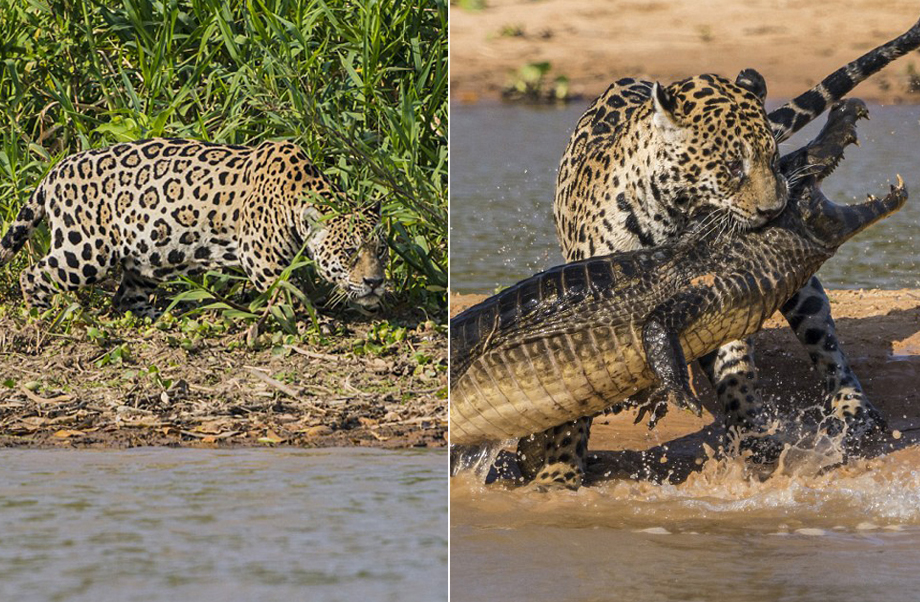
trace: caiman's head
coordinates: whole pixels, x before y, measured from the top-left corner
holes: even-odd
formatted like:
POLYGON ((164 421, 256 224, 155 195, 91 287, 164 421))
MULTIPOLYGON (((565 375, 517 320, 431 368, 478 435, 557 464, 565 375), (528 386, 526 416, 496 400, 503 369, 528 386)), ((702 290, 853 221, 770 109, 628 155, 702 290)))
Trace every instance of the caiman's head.
POLYGON ((793 153, 783 159, 783 170, 789 174, 792 191, 789 205, 781 217, 794 217, 801 220, 808 234, 813 241, 829 249, 835 249, 848 239, 879 220, 895 212, 903 206, 907 199, 907 190, 901 177, 897 175, 897 183, 883 199, 877 199, 870 195, 866 202, 856 205, 839 205, 826 198, 818 185, 832 172, 843 158, 844 147, 857 142, 855 126, 857 120, 868 116, 868 111, 864 103, 857 99, 849 99, 835 104, 830 113, 827 123, 816 139, 801 152, 793 153))
POLYGON ((799 199, 799 212, 809 235, 815 242, 831 249, 835 249, 852 237, 877 221, 899 210, 908 198, 907 190, 901 177, 897 175, 897 185, 890 185, 890 191, 882 200, 870 195, 866 202, 856 205, 839 205, 826 198, 817 186, 810 187, 810 196, 799 199))

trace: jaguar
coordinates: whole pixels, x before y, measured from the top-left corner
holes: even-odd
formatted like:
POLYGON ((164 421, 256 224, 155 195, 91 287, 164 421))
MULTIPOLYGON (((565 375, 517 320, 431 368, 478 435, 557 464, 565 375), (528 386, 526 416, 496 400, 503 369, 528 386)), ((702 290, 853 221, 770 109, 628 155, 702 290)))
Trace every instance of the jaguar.
MULTIPOLYGON (((811 89, 767 114, 764 103, 768 91, 764 78, 753 69, 745 69, 733 80, 709 73, 666 85, 627 77, 614 83, 588 107, 576 126, 560 164, 553 207, 557 235, 566 261, 660 245, 678 239, 696 210, 708 209, 714 216, 713 228, 744 230, 760 227, 783 209, 790 184, 779 172, 778 145, 809 123, 860 83, 899 57, 920 46, 919 21, 907 32, 835 71, 811 89)), ((825 399, 852 453, 887 427, 884 418, 868 399, 839 344, 828 298, 819 280, 815 276, 780 309, 824 380, 825 399)), ((717 394, 727 435, 726 449, 751 449, 754 461, 768 462, 776 458, 781 446, 773 437, 763 436, 771 416, 763 401, 757 377, 751 340, 732 341, 699 360, 717 394)), ((520 439, 516 451, 523 478, 541 486, 579 488, 584 477, 591 420, 590 416, 520 439)), ((808 176, 789 173, 790 179, 808 176)))
POLYGON ((55 293, 97 284, 111 274, 120 274, 120 282, 113 300, 114 307, 144 318, 159 315, 150 298, 158 284, 181 275, 192 275, 229 266, 240 266, 258 290, 265 292, 302 249, 312 259, 320 276, 337 286, 340 295, 363 307, 377 307, 385 290, 384 268, 389 250, 380 230, 380 203, 360 205, 352 201, 315 166, 300 147, 288 141, 265 141, 255 147, 217 144, 185 139, 154 138, 75 153, 59 161, 38 185, 0 241, 0 266, 10 261, 44 218, 50 234, 50 249, 46 255, 21 272, 20 283, 24 299, 29 307, 48 308, 55 293))

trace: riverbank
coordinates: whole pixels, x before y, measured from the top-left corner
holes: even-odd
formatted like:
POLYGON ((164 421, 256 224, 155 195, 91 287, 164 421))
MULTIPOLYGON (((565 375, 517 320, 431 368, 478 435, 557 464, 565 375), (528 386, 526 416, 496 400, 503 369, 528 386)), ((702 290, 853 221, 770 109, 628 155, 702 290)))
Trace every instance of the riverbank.
POLYGON ((329 324, 333 332, 320 341, 285 344, 291 338, 262 336, 254 345, 247 342, 247 330, 217 328, 204 320, 164 326, 77 325, 67 330, 40 322, 27 322, 11 311, 0 319, 0 447, 89 447, 120 448, 151 445, 194 447, 288 446, 310 447, 365 446, 386 448, 435 447, 446 445, 447 328, 412 317, 391 317, 385 322, 363 319, 329 324))
MULTIPOLYGON (((752 66, 765 76, 771 99, 786 99, 802 93, 830 73, 869 50, 903 33, 919 18, 916 3, 908 0, 880 0, 796 3, 755 0, 742 3, 719 0, 597 2, 593 0, 485 0, 482 10, 471 11, 454 4, 451 8, 450 44, 451 100, 467 102, 495 100, 516 71, 527 64, 545 62, 551 66, 547 78, 567 77, 572 94, 594 98, 619 77, 633 76, 669 82, 705 71, 732 77, 741 70, 752 66)), ((888 104, 920 102, 920 56, 913 52, 859 86, 853 94, 861 98, 888 104)))
MULTIPOLYGON (((895 290, 828 290, 841 342, 868 396, 888 420, 892 429, 899 431, 898 447, 914 441, 920 436, 920 318, 920 289, 895 290)), ((597 418, 592 428, 590 449, 598 458, 592 466, 593 479, 611 478, 644 470, 660 468, 662 473, 649 476, 680 478, 696 468, 704 443, 713 447, 718 444, 718 429, 712 429, 716 411, 715 394, 697 369, 693 370, 695 390, 700 394, 705 409, 701 418, 672 409, 651 432, 643 425, 633 425, 634 412, 597 418)), ((758 368, 764 394, 783 412, 820 403, 820 383, 818 375, 811 370, 809 358, 780 314, 772 316, 754 339, 758 368)), ((484 299, 485 295, 453 295, 450 302, 452 315, 484 299)))

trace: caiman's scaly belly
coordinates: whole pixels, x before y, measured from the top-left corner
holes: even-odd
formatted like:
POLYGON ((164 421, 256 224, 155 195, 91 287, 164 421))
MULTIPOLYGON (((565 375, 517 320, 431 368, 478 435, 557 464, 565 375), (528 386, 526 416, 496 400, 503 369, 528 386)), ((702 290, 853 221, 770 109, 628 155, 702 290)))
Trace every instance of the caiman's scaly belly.
MULTIPOLYGON (((451 389, 451 442, 457 444, 476 444, 484 441, 520 438, 583 416, 595 414, 654 384, 654 376, 647 363, 641 339, 641 323, 628 328, 589 327, 569 333, 535 338, 527 342, 499 346, 476 359, 451 389)), ((763 304, 752 304, 704 316, 681 335, 681 344, 688 361, 714 350, 726 341, 742 338, 759 330, 766 312, 763 304)))

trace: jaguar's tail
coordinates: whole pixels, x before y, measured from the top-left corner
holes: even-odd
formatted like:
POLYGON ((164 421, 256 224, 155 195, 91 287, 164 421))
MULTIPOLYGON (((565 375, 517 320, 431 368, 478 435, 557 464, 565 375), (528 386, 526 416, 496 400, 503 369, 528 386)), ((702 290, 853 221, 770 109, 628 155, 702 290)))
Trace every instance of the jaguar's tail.
POLYGON ((9 262, 13 257, 26 243, 35 227, 39 224, 46 214, 45 203, 45 196, 43 188, 39 186, 19 212, 16 218, 10 225, 0 243, 0 266, 9 262))
POLYGON ((818 85, 770 113, 768 117, 777 142, 784 141, 848 93, 857 85, 886 66, 893 61, 920 46, 920 20, 907 31, 896 38, 874 49, 824 78, 818 85))

